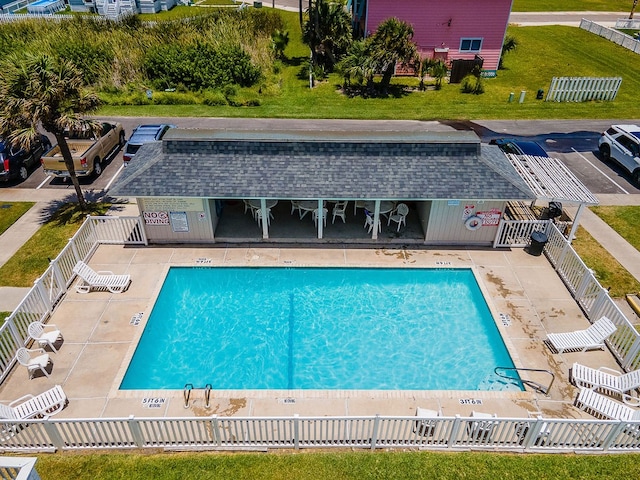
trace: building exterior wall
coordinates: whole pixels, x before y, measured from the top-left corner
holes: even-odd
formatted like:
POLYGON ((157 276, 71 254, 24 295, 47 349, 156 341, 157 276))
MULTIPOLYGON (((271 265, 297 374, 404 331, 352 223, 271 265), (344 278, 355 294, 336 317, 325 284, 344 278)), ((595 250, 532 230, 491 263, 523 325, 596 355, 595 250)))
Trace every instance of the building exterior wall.
POLYGON ((422 56, 434 57, 435 49, 448 49, 448 53, 439 52, 436 56, 441 59, 446 54, 448 61, 455 59, 474 59, 476 54, 484 58, 483 69, 491 73, 496 72, 513 0, 453 0, 446 2, 431 0, 368 0, 366 22, 366 35, 374 33, 378 25, 388 18, 395 17, 412 25, 414 30, 414 39, 422 56), (460 52, 461 38, 482 39, 480 52, 460 52))
POLYGON ((198 243, 214 241, 214 227, 217 223, 218 219, 214 205, 206 199, 192 198, 138 198, 137 201, 139 210, 143 220, 147 237, 150 243, 198 243))
POLYGON ((465 245, 492 245, 497 232, 498 224, 507 202, 497 201, 450 200, 437 200, 439 201, 425 202, 431 204, 425 238, 425 243, 430 244, 465 245), (486 220, 477 230, 470 230, 465 225, 466 220, 472 216, 484 216, 486 220))

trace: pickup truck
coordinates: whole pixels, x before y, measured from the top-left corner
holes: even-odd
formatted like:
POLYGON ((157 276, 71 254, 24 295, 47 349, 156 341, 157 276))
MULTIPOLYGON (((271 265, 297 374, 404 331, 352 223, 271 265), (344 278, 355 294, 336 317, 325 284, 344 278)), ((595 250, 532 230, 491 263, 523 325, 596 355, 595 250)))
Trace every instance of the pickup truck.
POLYGON ((5 182, 13 180, 23 181, 27 179, 30 169, 39 163, 43 153, 51 149, 51 143, 45 135, 41 135, 33 141, 29 150, 24 149, 19 147, 15 147, 0 139, 0 181, 5 182))
MULTIPOLYGON (((97 176, 101 174, 104 161, 113 153, 119 150, 126 143, 124 130, 120 123, 103 122, 100 138, 96 138, 92 130, 70 131, 67 137, 67 144, 73 156, 76 176, 81 177, 89 176, 93 174, 97 176)), ((63 178, 70 177, 58 144, 42 156, 41 161, 45 174, 63 178)))

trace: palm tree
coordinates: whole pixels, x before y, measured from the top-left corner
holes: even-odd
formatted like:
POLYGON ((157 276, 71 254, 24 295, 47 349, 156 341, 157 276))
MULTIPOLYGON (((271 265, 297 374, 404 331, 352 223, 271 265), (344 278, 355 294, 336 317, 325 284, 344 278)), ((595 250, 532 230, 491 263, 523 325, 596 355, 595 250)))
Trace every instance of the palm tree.
POLYGON ((373 54, 379 69, 382 74, 381 85, 384 92, 386 92, 394 72, 396 62, 401 61, 405 63, 410 63, 417 60, 417 46, 412 40, 414 32, 412 26, 407 23, 396 18, 390 18, 381 23, 378 27, 372 38, 373 48, 373 54))
POLYGON ((629 19, 633 19, 636 7, 637 7, 638 0, 633 0, 632 7, 629 17, 629 19))
POLYGON ((362 84, 365 80, 368 87, 372 87, 375 70, 375 65, 371 53, 371 41, 368 39, 353 42, 346 55, 337 66, 338 70, 342 73, 345 81, 345 89, 352 79, 358 84, 362 84))
POLYGON ((80 115, 95 111, 100 104, 97 95, 84 93, 83 84, 83 74, 73 63, 60 59, 56 59, 44 54, 27 54, 23 57, 15 55, 8 58, 0 69, 0 135, 13 144, 28 148, 38 135, 38 123, 48 132, 55 136, 76 192, 80 208, 86 212, 87 206, 76 175, 72 156, 66 140, 65 133, 75 129, 90 129, 97 133, 101 130, 99 122, 81 118, 80 115))
POLYGON ((312 56, 312 65, 322 65, 327 71, 331 71, 341 55, 345 53, 352 41, 351 19, 349 13, 341 3, 334 3, 323 0, 312 0, 308 12, 309 18, 303 27, 303 41, 310 47, 312 56))

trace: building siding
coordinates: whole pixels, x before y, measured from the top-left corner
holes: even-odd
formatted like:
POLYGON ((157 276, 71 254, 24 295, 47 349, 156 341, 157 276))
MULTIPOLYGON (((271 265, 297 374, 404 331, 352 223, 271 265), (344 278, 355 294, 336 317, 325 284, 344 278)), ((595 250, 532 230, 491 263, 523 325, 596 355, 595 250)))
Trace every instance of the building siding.
POLYGON ((470 216, 494 209, 502 213, 505 207, 505 202, 498 201, 461 200, 457 201, 440 200, 431 202, 431 207, 426 221, 427 225, 425 243, 430 244, 491 245, 497 233, 497 226, 484 226, 474 231, 468 230, 465 226, 465 220, 470 216))
POLYGON ((483 70, 496 71, 511 9, 511 0, 452 0, 447 2, 427 0, 368 0, 366 26, 367 35, 374 33, 378 25, 388 18, 395 17, 408 23, 413 26, 415 41, 422 56, 434 57, 434 48, 448 48, 448 60, 459 59, 473 59, 476 53, 459 52, 460 38, 483 38, 482 47, 478 53, 484 60, 483 70))

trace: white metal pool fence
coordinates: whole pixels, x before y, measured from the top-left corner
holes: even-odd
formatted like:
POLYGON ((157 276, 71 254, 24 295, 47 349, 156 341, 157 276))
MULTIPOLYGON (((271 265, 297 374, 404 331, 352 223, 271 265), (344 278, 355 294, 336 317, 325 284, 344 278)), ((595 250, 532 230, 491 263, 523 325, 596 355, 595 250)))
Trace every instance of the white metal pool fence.
POLYGON ((518 418, 440 417, 427 419, 420 417, 380 416, 301 417, 296 415, 284 417, 219 417, 214 415, 205 417, 179 418, 135 418, 73 419, 43 419, 24 421, 7 421, 3 424, 1 450, 9 452, 46 452, 93 449, 238 450, 337 448, 387 449, 394 448, 441 449, 455 450, 486 449, 508 451, 567 452, 589 451, 594 452, 622 452, 637 451, 640 446, 640 422, 536 418, 518 418))
MULTIPOLYGON (((476 448, 522 451, 590 451, 603 452, 640 451, 640 422, 572 419, 492 418, 484 423, 477 418, 441 417, 430 419, 420 429, 415 417, 247 417, 214 417, 170 418, 38 419, 23 421, 2 420, 0 424, 0 450, 10 452, 45 451, 89 449, 152 448, 177 449, 238 449, 355 447, 362 448, 406 448, 465 449, 476 448)), ((74 279, 73 266, 80 260, 87 261, 100 244, 147 244, 141 217, 88 217, 88 218, 0 329, 0 381, 4 380, 15 363, 15 350, 30 343, 27 331, 28 323, 38 320, 46 321, 74 279)), ((606 314, 618 327, 607 345, 626 371, 640 368, 640 336, 579 257, 554 222, 510 221, 511 237, 523 239, 512 232, 540 230, 548 236, 543 251, 591 322, 606 314)))

